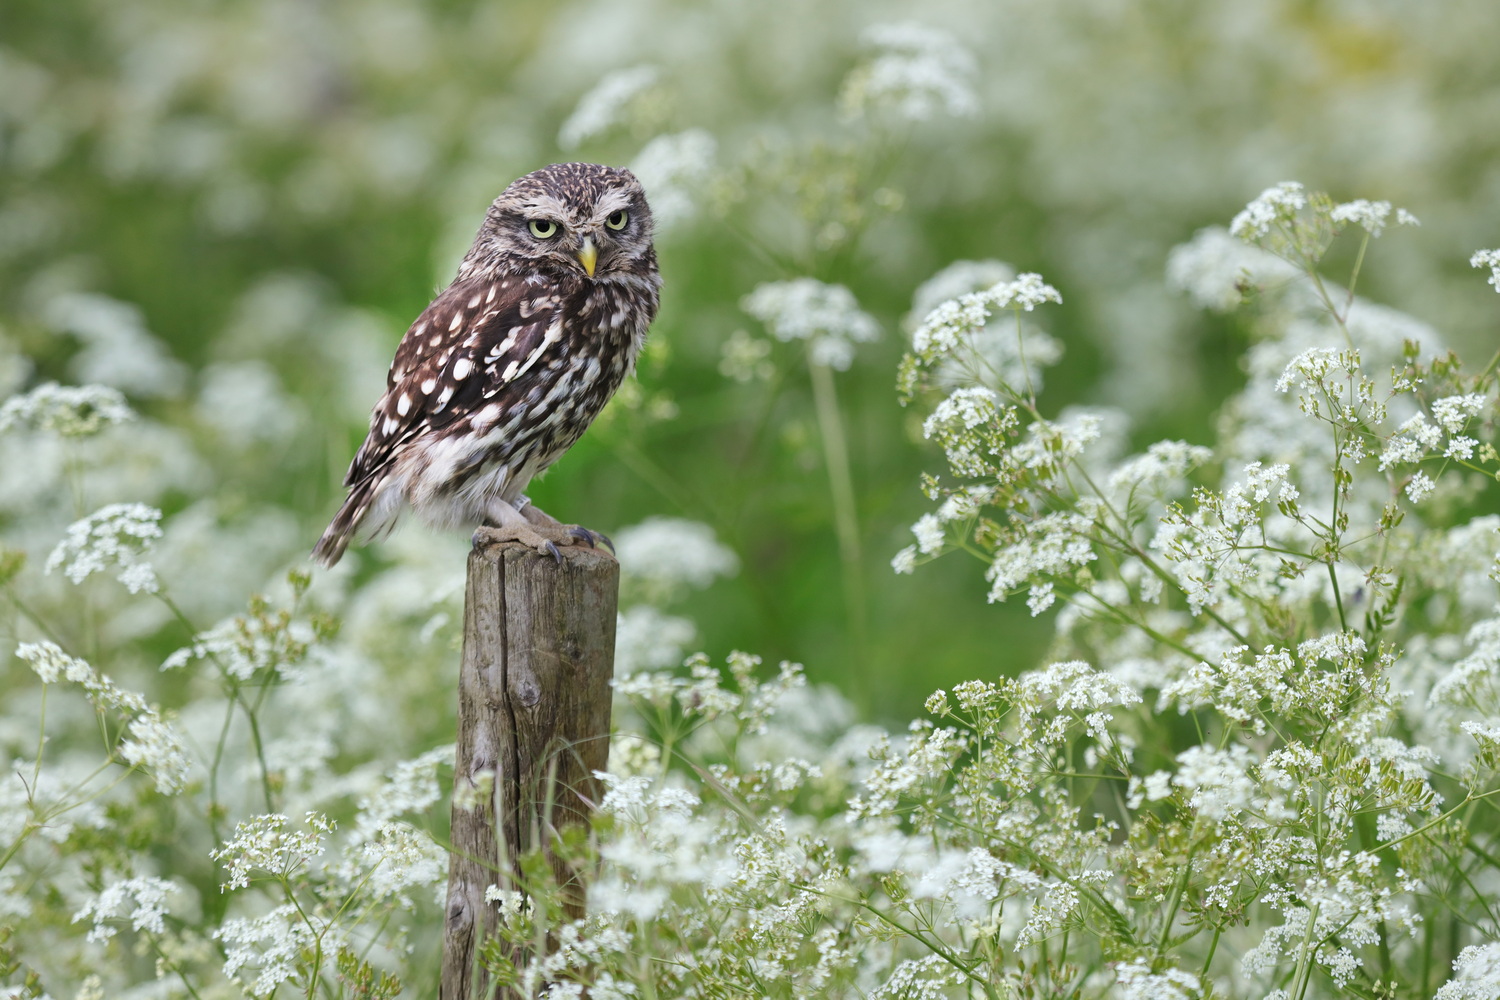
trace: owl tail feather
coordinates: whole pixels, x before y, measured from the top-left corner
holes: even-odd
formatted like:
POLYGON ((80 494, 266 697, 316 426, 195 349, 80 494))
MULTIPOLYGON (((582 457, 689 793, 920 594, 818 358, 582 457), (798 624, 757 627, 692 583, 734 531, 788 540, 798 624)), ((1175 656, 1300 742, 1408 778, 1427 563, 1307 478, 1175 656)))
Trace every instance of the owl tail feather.
POLYGON ((358 485, 352 490, 315 546, 311 556, 314 561, 326 568, 332 568, 341 558, 358 529, 370 505, 372 495, 371 484, 367 482, 358 485))

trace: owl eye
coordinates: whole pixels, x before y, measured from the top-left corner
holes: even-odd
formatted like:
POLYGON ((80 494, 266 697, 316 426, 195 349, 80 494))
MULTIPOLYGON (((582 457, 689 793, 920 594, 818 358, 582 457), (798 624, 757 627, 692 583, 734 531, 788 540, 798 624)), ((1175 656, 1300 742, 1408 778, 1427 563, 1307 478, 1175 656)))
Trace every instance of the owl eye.
POLYGON ((531 234, 538 239, 548 239, 556 235, 558 231, 558 226, 554 221, 541 219, 533 219, 528 222, 528 227, 531 234))
POLYGON ((623 229, 627 224, 629 217, 626 210, 620 209, 608 216, 606 220, 606 224, 610 229, 618 231, 623 229))

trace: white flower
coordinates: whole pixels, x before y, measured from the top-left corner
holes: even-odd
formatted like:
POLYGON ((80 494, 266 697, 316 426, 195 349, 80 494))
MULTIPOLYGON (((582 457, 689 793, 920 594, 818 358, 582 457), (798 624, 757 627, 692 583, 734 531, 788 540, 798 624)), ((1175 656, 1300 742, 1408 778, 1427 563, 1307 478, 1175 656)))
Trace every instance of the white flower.
POLYGON ((1445 397, 1434 401, 1432 405, 1433 418, 1438 424, 1450 433, 1457 433, 1463 429, 1469 419, 1480 414, 1489 400, 1482 394, 1465 394, 1445 397))
POLYGON ((203 422, 217 431, 231 444, 242 447, 261 442, 284 442, 297 431, 301 414, 300 404, 286 393, 274 368, 260 359, 239 362, 211 364, 203 370, 197 410, 203 422))
POLYGON ((1051 607, 1055 600, 1054 587, 1051 582, 1034 583, 1030 588, 1027 605, 1032 617, 1038 616, 1051 607))
POLYGON ((847 117, 860 117, 873 108, 886 109, 912 122, 930 119, 939 113, 964 118, 978 112, 978 100, 972 82, 977 67, 973 54, 947 32, 914 23, 876 25, 863 32, 863 42, 875 51, 870 59, 847 76, 839 100, 847 117))
POLYGON ((649 91, 658 81, 660 74, 656 67, 647 64, 609 72, 580 99, 574 110, 558 131, 558 145, 564 149, 573 149, 584 142, 607 132, 625 119, 631 103, 649 91))
POLYGON ((37 643, 23 643, 16 648, 16 656, 30 664, 45 685, 64 679, 77 683, 88 683, 94 680, 95 674, 91 666, 83 660, 70 656, 52 642, 45 641, 37 643))
MULTIPOLYGON (((1388 201, 1370 201, 1362 198, 1354 201, 1337 205, 1330 211, 1330 218, 1336 222, 1352 222, 1362 227, 1372 236, 1380 236, 1391 214, 1392 206, 1388 201)), ((1404 210, 1396 210, 1396 223, 1403 225, 1419 225, 1417 218, 1404 210)))
POLYGON ((232 839, 209 854, 211 859, 223 863, 228 869, 228 880, 220 886, 222 890, 248 887, 252 871, 262 871, 279 878, 289 877, 324 852, 326 840, 336 825, 321 814, 310 812, 305 817, 306 830, 289 829, 290 820, 283 814, 264 814, 237 824, 232 839))
POLYGON ((1261 249, 1248 245, 1217 225, 1200 230, 1191 241, 1174 247, 1168 257, 1166 272, 1169 285, 1186 293, 1199 307, 1226 313, 1242 303, 1247 286, 1262 287, 1292 278, 1298 273, 1292 265, 1261 249))
POLYGON ((1463 949, 1453 963, 1454 977, 1437 990, 1433 1000, 1491 1000, 1500 993, 1500 943, 1492 942, 1486 944, 1469 946, 1463 949))
POLYGON ((720 577, 732 576, 738 569, 738 559, 732 551, 720 543, 710 525, 685 519, 652 517, 638 524, 621 529, 615 536, 615 550, 623 572, 630 580, 642 585, 655 597, 664 598, 687 588, 702 589, 720 577))
POLYGON ((129 764, 152 774, 159 792, 170 796, 181 792, 191 767, 185 736, 174 726, 164 721, 154 707, 139 715, 129 723, 128 737, 119 743, 120 756, 129 764))
POLYGON ((695 210, 694 198, 711 176, 716 157, 717 143, 713 136, 703 129, 693 129, 678 133, 656 136, 640 151, 630 166, 649 196, 652 217, 658 229, 667 229, 689 218, 695 210))
POLYGON ((362 848, 362 860, 367 873, 364 884, 376 900, 403 895, 408 889, 434 885, 446 881, 448 873, 448 853, 427 834, 406 823, 386 822, 379 825, 362 848))
POLYGON ((909 320, 916 324, 943 303, 963 295, 979 292, 1015 279, 1014 268, 998 259, 958 260, 947 266, 919 285, 914 292, 909 320))
POLYGON ((1062 300, 1057 289, 1044 282, 1040 273, 1028 272, 1019 275, 1015 280, 998 284, 984 293, 991 303, 998 308, 1017 306, 1029 312, 1039 305, 1049 302, 1061 304, 1062 300))
POLYGON ((1413 475, 1406 488, 1406 492, 1412 503, 1418 503, 1427 497, 1435 488, 1435 482, 1425 473, 1419 471, 1413 475))
POLYGON ((107 941, 117 933, 118 928, 107 921, 127 917, 125 910, 129 908, 128 919, 133 930, 161 934, 165 931, 163 918, 169 911, 165 900, 169 894, 180 892, 180 887, 169 881, 153 877, 145 877, 113 881, 72 916, 73 924, 92 919, 93 926, 87 936, 88 941, 100 943, 107 941))
POLYGON ((1491 268, 1491 275, 1488 281, 1500 293, 1500 249, 1479 250, 1470 257, 1470 265, 1475 268, 1486 267, 1491 268))
POLYGON ((891 562, 892 570, 898 574, 910 574, 915 571, 917 551, 916 546, 907 546, 896 553, 891 562))
POLYGON ((687 649, 697 640, 697 629, 691 620, 666 614, 652 606, 643 604, 632 607, 619 614, 617 619, 614 669, 616 677, 622 678, 644 671, 656 671, 679 666, 687 649))
POLYGON ((740 301, 743 310, 764 322, 773 336, 782 341, 808 340, 811 361, 839 370, 848 370, 853 360, 855 343, 874 341, 879 333, 879 326, 873 318, 859 309, 854 295, 845 286, 827 284, 808 277, 788 281, 763 283, 740 301))
POLYGON ((1115 971, 1121 1000, 1192 1000, 1200 994, 1200 980, 1193 974, 1177 969, 1171 969, 1158 973, 1152 973, 1150 965, 1143 959, 1136 959, 1130 963, 1116 966, 1115 971))
POLYGON ((445 744, 432 749, 412 759, 400 761, 389 768, 384 782, 372 793, 359 801, 360 812, 356 825, 363 836, 376 836, 376 830, 389 825, 390 821, 403 814, 421 814, 441 798, 443 790, 438 780, 438 768, 453 765, 455 750, 454 744, 445 744))
POLYGON ((67 387, 49 381, 23 395, 9 399, 0 408, 0 431, 22 426, 56 433, 65 437, 84 437, 96 434, 105 428, 135 419, 135 415, 118 390, 102 385, 67 387))
POLYGON ((1301 183, 1288 181, 1266 189, 1232 220, 1229 233, 1238 238, 1250 242, 1269 234, 1273 225, 1279 221, 1288 221, 1308 203, 1301 183))
MULTIPOLYGON (((336 953, 344 935, 337 924, 324 923, 319 931, 310 926, 296 906, 286 903, 253 920, 242 918, 226 920, 213 936, 225 945, 224 975, 234 981, 242 968, 258 969, 259 974, 249 989, 254 996, 270 996, 281 985, 296 975, 305 954, 318 944, 329 953, 336 953)), ((315 914, 310 919, 321 920, 315 914)))
POLYGON ((912 531, 917 539, 917 546, 920 552, 928 555, 935 554, 942 548, 945 538, 943 523, 936 514, 924 514, 913 526, 912 531))
POLYGON ((137 306, 102 295, 85 293, 67 293, 54 298, 45 306, 45 319, 52 327, 72 333, 84 346, 71 360, 70 373, 81 381, 103 383, 138 396, 176 396, 186 383, 187 367, 172 357, 148 330, 137 306))
POLYGON ((151 551, 154 541, 162 536, 160 511, 139 503, 121 503, 108 505, 69 527, 66 538, 53 550, 46 563, 47 573, 60 568, 74 584, 112 565, 117 569, 117 578, 133 593, 155 593, 159 587, 154 568, 142 558, 151 551))
POLYGON ((1189 803, 1202 816, 1211 820, 1235 819, 1259 801, 1256 782, 1249 776, 1248 770, 1253 761, 1250 751, 1244 745, 1234 744, 1223 751, 1206 745, 1193 748, 1178 755, 1179 769, 1173 779, 1175 785, 1190 791, 1189 803))

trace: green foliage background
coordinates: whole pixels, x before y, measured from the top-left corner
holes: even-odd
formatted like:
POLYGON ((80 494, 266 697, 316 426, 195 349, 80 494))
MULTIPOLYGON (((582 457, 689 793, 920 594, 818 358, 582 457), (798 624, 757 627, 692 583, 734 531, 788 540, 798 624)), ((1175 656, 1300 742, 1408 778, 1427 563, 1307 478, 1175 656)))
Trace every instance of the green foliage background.
MULTIPOLYGON (((718 170, 695 194, 698 211, 659 240, 666 297, 637 383, 532 493, 549 512, 607 531, 659 514, 708 522, 741 559, 740 573, 683 604, 712 655, 737 647, 807 662, 811 679, 838 683, 871 716, 906 719, 929 690, 1033 664, 1051 630, 1019 604, 986 605, 978 565, 951 558, 908 577, 887 568, 923 505, 917 475, 938 461, 891 388, 914 288, 953 260, 995 258, 1048 276, 1068 305, 1046 318, 1068 352, 1048 383, 1049 404, 1115 405, 1132 415, 1134 444, 1169 436, 1208 442, 1215 403, 1240 381, 1236 321, 1203 316, 1164 286, 1166 252, 1273 182, 1293 177, 1342 197, 1386 198, 1417 213, 1424 227, 1383 245, 1360 290, 1420 316, 1443 316, 1447 341, 1476 357, 1491 354, 1493 296, 1465 262, 1500 231, 1500 8, 1486 0, 1177 2, 697 3, 637 0, 573 3, 9 0, 0 16, 0 390, 78 380, 86 341, 59 302, 86 293, 124 302, 185 372, 176 380, 125 387, 133 405, 171 431, 141 445, 143 467, 194 451, 191 474, 149 477, 157 494, 90 495, 90 504, 139 499, 205 519, 222 534, 202 548, 195 613, 207 622, 243 606, 245 594, 302 560, 329 515, 397 339, 451 272, 490 199, 515 175, 564 158, 628 164, 653 135, 703 127, 718 140, 718 170), (738 330, 765 335, 737 304, 757 283, 805 275, 848 285, 884 331, 836 381, 850 448, 862 547, 863 631, 845 590, 818 424, 799 344, 775 344, 771 379, 737 383, 719 372, 723 344, 738 330), (911 19, 951 31, 976 58, 977 115, 918 122, 841 116, 837 99, 869 25, 911 19), (573 150, 558 147, 558 126, 609 70, 654 64, 659 84, 616 127, 573 150), (274 431, 227 433, 208 414, 236 402, 208 389, 223 365, 273 374, 271 401, 246 419, 284 414, 274 431)), ((14 499, 41 471, 10 453, 0 513, 6 544, 42 561, 75 511, 30 509, 14 499)), ((461 578, 463 543, 406 526, 407 539, 351 559, 353 580, 318 581, 313 594, 370 581, 414 550, 441 546, 450 588, 461 578)), ((166 655, 182 636, 142 630, 142 659, 166 655)), ((437 711, 447 691, 422 693, 437 711)))

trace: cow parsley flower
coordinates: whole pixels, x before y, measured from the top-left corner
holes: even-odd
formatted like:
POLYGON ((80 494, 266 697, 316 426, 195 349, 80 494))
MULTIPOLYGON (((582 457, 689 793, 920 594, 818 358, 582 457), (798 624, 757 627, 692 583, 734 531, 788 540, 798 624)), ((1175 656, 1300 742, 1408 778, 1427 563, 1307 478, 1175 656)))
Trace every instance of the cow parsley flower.
POLYGON ((847 76, 839 100, 846 116, 858 119, 873 109, 885 109, 909 121, 924 121, 943 113, 954 118, 974 115, 980 106, 972 82, 978 68, 973 54, 947 32, 915 23, 874 25, 863 33, 862 40, 873 52, 871 57, 847 76))
POLYGON ((1433 1000, 1490 1000, 1500 993, 1500 943, 1492 942, 1486 944, 1469 946, 1463 949, 1453 963, 1455 976, 1437 990, 1433 1000))
POLYGON ((1406 488, 1406 492, 1412 503, 1419 503, 1435 490, 1435 483, 1426 473, 1419 471, 1413 475, 1406 488))
POLYGON ((64 680, 85 684, 94 681, 95 673, 92 667, 84 660, 70 656, 54 643, 45 641, 37 643, 21 643, 16 650, 16 656, 30 664, 45 685, 64 680))
POLYGON ((65 437, 85 437, 97 434, 107 427, 135 420, 135 414, 126 403, 124 396, 116 389, 104 385, 63 386, 49 381, 23 395, 9 399, 0 408, 0 431, 21 427, 53 432, 65 437))
POLYGON ((1174 784, 1188 791, 1190 804, 1203 818, 1220 821, 1235 818, 1253 807, 1263 797, 1258 794, 1257 784, 1248 772, 1254 758, 1245 746, 1236 744, 1222 751, 1209 746, 1195 747, 1176 756, 1179 768, 1173 779, 1174 784))
POLYGON ((102 295, 74 292, 57 296, 45 306, 44 315, 49 325, 72 334, 82 342, 84 348, 71 359, 70 373, 81 381, 103 383, 138 396, 176 396, 187 381, 187 368, 183 363, 171 357, 160 341, 149 333, 140 309, 134 305, 102 295))
POLYGON ((691 129, 683 132, 658 136, 650 141, 638 154, 630 166, 649 196, 653 221, 659 230, 668 229, 690 218, 695 211, 696 197, 711 176, 715 163, 717 144, 713 136, 704 129, 691 129))
POLYGON ((739 563, 734 552, 719 542, 712 527, 704 523, 678 518, 653 517, 637 524, 622 529, 615 535, 615 550, 623 572, 630 582, 643 588, 649 597, 659 602, 678 595, 684 590, 705 588, 718 578, 732 576, 738 571, 739 563))
POLYGON ((1121 1000, 1192 1000, 1200 995, 1201 985, 1197 976, 1179 969, 1169 969, 1160 973, 1152 972, 1150 964, 1143 959, 1137 959, 1129 963, 1116 966, 1115 972, 1121 1000))
POLYGON ((115 566, 117 579, 132 593, 156 593, 158 584, 154 568, 143 557, 149 554, 156 539, 162 538, 161 511, 139 503, 110 504, 69 527, 66 538, 56 546, 45 564, 47 573, 60 568, 74 584, 111 566, 115 566))
POLYGON ((1500 249, 1479 250, 1470 257, 1470 265, 1475 268, 1487 267, 1491 268, 1491 275, 1488 281, 1500 293, 1500 249))
POLYGON ((1291 264, 1260 248, 1248 245, 1221 227, 1215 226, 1202 229, 1188 242, 1174 247, 1168 257, 1166 272, 1168 285, 1187 294, 1197 306, 1218 312, 1228 312, 1243 303, 1246 290, 1288 281, 1299 273, 1291 264))
POLYGON ((630 105, 649 93, 660 79, 660 71, 652 65, 640 65, 610 72, 580 99, 571 115, 563 123, 558 132, 558 145, 565 150, 574 148, 609 131, 627 118, 630 105))
POLYGON ((691 620, 667 614, 648 604, 641 604, 621 612, 617 617, 614 676, 623 678, 643 671, 665 670, 680 665, 687 650, 697 640, 697 628, 691 620))
POLYGON ((1463 394, 1440 398, 1432 403, 1432 414, 1436 423, 1451 434, 1455 434, 1464 429, 1469 419, 1480 414, 1489 401, 1486 396, 1479 394, 1463 394))
POLYGON ((1277 222, 1289 222, 1308 202, 1303 185, 1297 182, 1287 181, 1266 189, 1232 220, 1229 231, 1234 236, 1247 242, 1252 242, 1269 234, 1277 222))
POLYGON ((446 850, 433 841, 431 836, 404 822, 386 822, 380 824, 361 848, 361 865, 367 873, 364 877, 364 885, 376 900, 402 896, 410 889, 436 885, 447 880, 449 858, 446 850))
POLYGON ((182 791, 191 768, 185 736, 178 728, 163 720, 157 710, 153 708, 140 714, 129 723, 128 737, 119 744, 120 757, 132 766, 145 770, 153 776, 158 791, 165 795, 173 795, 182 791))
POLYGON ((278 987, 298 974, 299 966, 316 945, 321 945, 325 954, 336 954, 344 935, 338 924, 327 922, 314 912, 305 917, 295 905, 285 904, 255 918, 227 919, 214 934, 214 938, 223 943, 225 950, 224 976, 236 981, 241 969, 256 969, 259 973, 248 988, 254 996, 271 996, 278 987), (308 920, 322 922, 321 928, 315 929, 308 920))
POLYGON ((305 830, 290 829, 290 819, 282 814, 263 814, 237 824, 232 839, 210 853, 210 859, 223 863, 228 870, 228 880, 220 886, 223 891, 248 887, 252 871, 262 871, 278 878, 287 878, 324 853, 327 839, 337 825, 321 814, 309 811, 304 818, 305 830))
POLYGON ((853 362, 854 344, 873 341, 878 337, 880 328, 874 319, 860 309, 852 292, 842 285, 828 284, 806 277, 787 281, 763 283, 741 301, 741 307, 748 313, 765 323, 772 335, 783 342, 803 340, 808 342, 811 361, 839 370, 847 370, 853 362))
POLYGON ((173 882, 154 877, 144 877, 112 881, 73 915, 72 922, 92 921, 93 925, 87 936, 87 940, 102 944, 116 935, 118 928, 108 921, 125 918, 129 919, 132 930, 160 934, 165 930, 163 919, 169 911, 166 902, 168 895, 180 892, 181 888, 173 882))
MULTIPOLYGON (((1353 223, 1359 225, 1372 236, 1380 236, 1392 213, 1392 207, 1389 201, 1370 201, 1362 198, 1351 202, 1335 205, 1330 212, 1330 218, 1335 222, 1353 223)), ((1418 219, 1405 209, 1397 209, 1395 215, 1395 220, 1398 225, 1420 225, 1418 219)))

